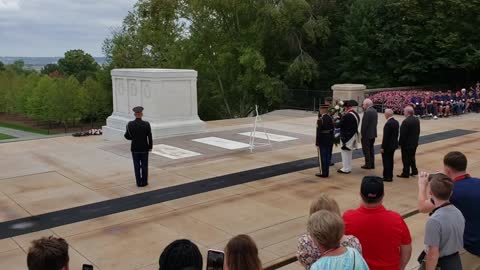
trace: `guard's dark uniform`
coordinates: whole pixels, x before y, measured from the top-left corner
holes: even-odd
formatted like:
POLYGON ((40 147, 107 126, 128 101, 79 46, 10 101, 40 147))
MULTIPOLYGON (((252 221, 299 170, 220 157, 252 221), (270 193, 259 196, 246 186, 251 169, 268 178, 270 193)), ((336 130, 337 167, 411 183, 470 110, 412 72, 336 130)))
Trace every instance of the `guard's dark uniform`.
POLYGON ((134 121, 130 121, 127 125, 126 130, 124 136, 127 140, 131 140, 131 149, 137 186, 141 187, 148 185, 148 157, 149 151, 151 151, 153 147, 153 144, 151 128, 149 122, 144 121, 140 118, 136 118, 134 121))
POLYGON ((334 125, 332 117, 328 114, 323 114, 320 119, 317 120, 316 139, 316 146, 318 147, 318 151, 320 170, 320 175, 318 176, 325 177, 329 177, 329 167, 331 162, 332 154, 332 150, 334 139, 334 125))

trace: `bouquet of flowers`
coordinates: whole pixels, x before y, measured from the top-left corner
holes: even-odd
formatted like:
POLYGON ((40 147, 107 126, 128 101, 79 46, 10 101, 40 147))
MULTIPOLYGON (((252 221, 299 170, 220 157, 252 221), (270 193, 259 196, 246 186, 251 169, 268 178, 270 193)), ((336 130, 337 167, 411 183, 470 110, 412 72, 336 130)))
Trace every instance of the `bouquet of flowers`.
POLYGON ((338 100, 331 104, 331 105, 329 109, 329 112, 333 120, 335 128, 334 131, 334 145, 337 146, 340 144, 340 129, 338 128, 337 127, 343 114, 345 113, 345 110, 343 101, 338 101, 338 100))

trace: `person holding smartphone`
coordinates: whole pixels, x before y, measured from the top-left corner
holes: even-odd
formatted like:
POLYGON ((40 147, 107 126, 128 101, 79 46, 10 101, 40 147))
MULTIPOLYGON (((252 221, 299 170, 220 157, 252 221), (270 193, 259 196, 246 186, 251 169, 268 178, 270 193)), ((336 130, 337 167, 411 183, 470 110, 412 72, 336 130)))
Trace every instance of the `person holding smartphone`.
POLYGON ((202 269, 203 261, 202 255, 197 245, 189 240, 185 239, 180 239, 172 242, 165 248, 160 256, 159 261, 159 270, 185 270, 187 269, 198 270, 202 269))
MULTIPOLYGON (((480 209, 478 205, 480 201, 480 179, 473 177, 467 173, 467 158, 462 152, 454 151, 446 154, 443 159, 444 169, 444 173, 453 180, 453 190, 450 202, 461 211, 465 219, 465 228, 463 237, 464 249, 460 254, 462 265, 464 269, 469 269, 480 270, 480 230, 477 229, 480 227, 480 209)), ((428 191, 427 186, 423 180, 419 178, 418 207, 419 211, 423 213, 428 213, 433 211, 436 206, 428 197, 428 191)), ((421 175, 426 178, 426 172, 421 175)))
POLYGON ((44 237, 33 241, 31 246, 28 251, 27 262, 28 270, 42 270, 46 269, 65 270, 69 270, 69 253, 68 251, 69 247, 67 242, 62 238, 58 238, 51 236, 49 237, 44 237))
POLYGON ((445 175, 440 173, 429 175, 423 171, 419 178, 419 186, 429 191, 434 208, 426 225, 424 242, 426 249, 419 258, 421 265, 421 269, 432 270, 438 268, 452 270, 461 270, 462 266, 460 252, 463 248, 463 235, 465 227, 465 220, 460 210, 449 201, 452 194, 454 185, 452 179, 445 175))

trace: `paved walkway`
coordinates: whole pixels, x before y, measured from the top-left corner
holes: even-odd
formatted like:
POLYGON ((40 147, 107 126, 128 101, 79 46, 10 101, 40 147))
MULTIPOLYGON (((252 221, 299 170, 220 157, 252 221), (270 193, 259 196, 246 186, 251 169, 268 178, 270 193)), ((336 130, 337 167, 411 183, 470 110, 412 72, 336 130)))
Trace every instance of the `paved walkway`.
POLYGON ((23 131, 15 129, 0 127, 0 133, 16 137, 16 138, 4 140, 0 140, 0 143, 4 143, 18 141, 30 140, 35 139, 47 138, 50 136, 29 132, 23 131))
MULTIPOLYGON (((318 167, 276 176, 232 186, 249 178, 241 172, 257 169, 261 173, 265 167, 276 165, 316 156, 314 144, 316 116, 294 117, 269 115, 264 117, 266 129, 280 131, 281 136, 290 132, 310 136, 304 140, 292 141, 288 148, 274 146, 268 151, 231 150, 228 155, 216 155, 213 150, 193 149, 185 143, 175 146, 203 154, 208 158, 182 163, 174 163, 159 167, 151 165, 149 173, 149 186, 141 189, 135 186, 131 158, 120 154, 128 151, 128 143, 107 141, 101 136, 75 138, 70 136, 0 144, 0 223, 120 198, 124 203, 125 198, 139 198, 139 204, 146 198, 161 195, 158 190, 174 190, 173 186, 191 183, 204 184, 203 180, 230 174, 242 175, 241 179, 237 178, 220 179, 225 187, 199 194, 56 227, 47 227, 43 230, 0 240, 0 269, 24 270, 28 247, 31 241, 40 237, 54 235, 65 238, 69 244, 71 270, 80 270, 83 263, 91 264, 98 270, 158 270, 158 257, 165 246, 175 239, 188 238, 200 246, 203 255, 211 248, 223 249, 232 236, 245 233, 251 235, 257 244, 262 262, 267 265, 295 254, 298 236, 304 233, 310 202, 321 193, 328 193, 337 200, 342 211, 357 207, 359 202, 358 192, 361 179, 366 175, 382 175, 381 159, 376 155, 377 168, 370 171, 360 169, 364 159, 354 159, 352 174, 342 175, 335 172, 341 165, 336 163, 328 180, 315 177, 318 167)), ((417 152, 417 163, 421 171, 435 172, 443 167, 442 158, 449 150, 463 151, 469 159, 469 173, 480 176, 480 132, 420 145, 417 152)), ((385 206, 403 215, 416 208, 418 183, 415 178, 397 179, 385 185, 385 206)), ((436 121, 421 121, 421 136, 459 129, 480 131, 480 114, 470 114, 436 121)), ((251 127, 254 120, 250 118, 208 122, 208 131, 222 132, 230 129, 230 139, 237 141, 237 130, 251 127)), ((406 219, 415 241, 415 256, 422 247, 425 214, 406 219)), ((385 118, 379 115, 377 145, 381 140, 385 118)), ((398 150, 395 159, 395 173, 401 169, 401 159, 398 150)), ((299 270, 298 265, 294 264, 284 270, 299 270)), ((410 268, 418 265, 412 257, 410 268)), ((333 152, 338 153, 340 148, 335 147, 333 152)), ((403 116, 395 116, 400 122, 403 116)), ((219 153, 227 150, 217 149, 219 153)))

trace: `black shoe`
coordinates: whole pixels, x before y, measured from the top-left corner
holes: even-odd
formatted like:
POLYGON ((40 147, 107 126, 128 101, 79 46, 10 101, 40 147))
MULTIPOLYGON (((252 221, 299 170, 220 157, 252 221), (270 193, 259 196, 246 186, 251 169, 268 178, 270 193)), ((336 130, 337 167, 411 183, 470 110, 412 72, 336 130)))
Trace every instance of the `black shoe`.
POLYGON ((407 175, 399 174, 401 175, 397 175, 397 177, 402 178, 409 178, 409 176, 407 175))
POLYGON ((336 171, 339 173, 344 174, 349 174, 352 172, 345 172, 340 169, 336 171))
POLYGON ((416 173, 411 173, 410 177, 411 176, 417 176, 418 174, 418 172, 414 172, 416 173))
POLYGON ((366 165, 361 166, 362 169, 368 169, 366 170, 370 169, 370 167, 366 165))
POLYGON ((393 182, 393 179, 391 178, 383 178, 383 181, 386 182, 393 182))
POLYGON ((143 187, 148 186, 148 183, 143 183, 138 187, 143 187))
POLYGON ((330 163, 329 167, 330 166, 334 166, 335 163, 330 163))
POLYGON ((327 178, 328 176, 329 175, 325 175, 318 173, 314 175, 321 178, 327 178))

